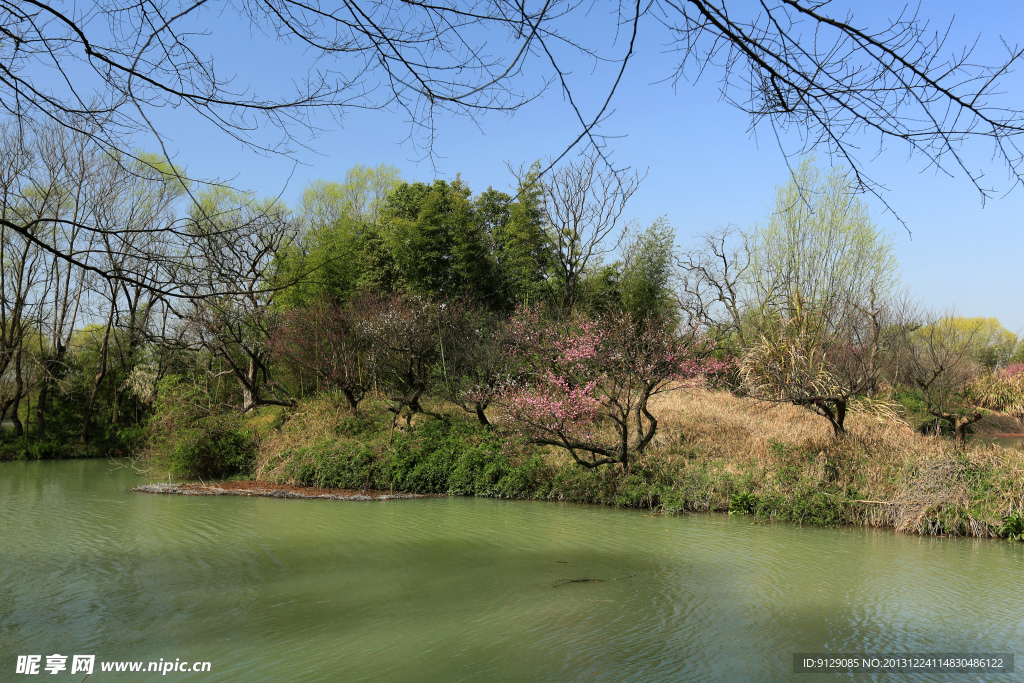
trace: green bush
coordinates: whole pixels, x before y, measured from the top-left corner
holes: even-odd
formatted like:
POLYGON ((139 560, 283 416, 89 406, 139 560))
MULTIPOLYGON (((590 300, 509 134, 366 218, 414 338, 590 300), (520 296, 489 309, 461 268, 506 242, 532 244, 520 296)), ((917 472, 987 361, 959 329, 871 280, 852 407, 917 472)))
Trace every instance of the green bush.
POLYGON ((256 457, 256 441, 253 435, 245 426, 243 415, 211 404, 207 396, 200 388, 177 377, 172 377, 161 382, 156 409, 146 428, 146 447, 143 455, 152 469, 187 478, 220 478, 252 472, 256 457))
POLYGON ((1024 515, 1019 512, 1002 518, 1002 523, 996 532, 999 536, 1012 540, 1020 541, 1024 542, 1024 515))
POLYGON ((434 419, 422 424, 412 433, 398 437, 381 462, 377 480, 382 488, 422 493, 437 493, 460 495, 506 496, 511 491, 523 492, 531 478, 525 473, 513 474, 514 468, 502 450, 502 444, 494 435, 471 423, 455 420, 434 419), (505 481, 511 474, 513 479, 505 481))
POLYGON ((298 484, 325 488, 364 489, 372 487, 375 460, 372 451, 365 447, 346 448, 344 444, 330 440, 315 443, 308 447, 299 450, 293 455, 300 464, 294 476, 298 484))
POLYGON ((757 508, 758 500, 756 495, 749 491, 747 492, 738 492, 732 495, 730 501, 729 514, 742 514, 746 515, 753 514, 757 508))

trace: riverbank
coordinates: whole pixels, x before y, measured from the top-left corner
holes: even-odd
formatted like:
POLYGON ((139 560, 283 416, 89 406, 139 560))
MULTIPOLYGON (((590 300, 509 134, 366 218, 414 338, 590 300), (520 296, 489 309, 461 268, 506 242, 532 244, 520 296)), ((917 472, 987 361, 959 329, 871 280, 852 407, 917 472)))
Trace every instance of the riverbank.
POLYGON ((343 489, 328 489, 313 487, 300 487, 278 484, 268 484, 252 481, 226 481, 217 483, 181 483, 153 484, 136 487, 131 490, 138 492, 180 495, 209 495, 220 496, 227 495, 299 499, 315 499, 365 501, 378 501, 419 498, 426 497, 422 494, 387 493, 380 491, 374 491, 343 489))
POLYGON ((732 511, 761 519, 820 525, 863 525, 919 534, 997 537, 1004 518, 1024 509, 1024 453, 975 442, 960 452, 950 440, 920 435, 900 421, 883 422, 866 415, 850 415, 848 436, 836 442, 825 419, 793 406, 764 404, 721 392, 680 392, 661 396, 652 409, 660 420, 658 435, 648 451, 634 462, 628 475, 617 468, 585 470, 556 448, 528 448, 484 430, 459 412, 448 412, 441 418, 422 415, 391 433, 389 415, 370 405, 357 417, 347 417, 342 405, 327 399, 306 401, 295 411, 267 411, 249 422, 259 436, 254 470, 256 481, 293 485, 574 502, 648 509, 665 513, 732 511))

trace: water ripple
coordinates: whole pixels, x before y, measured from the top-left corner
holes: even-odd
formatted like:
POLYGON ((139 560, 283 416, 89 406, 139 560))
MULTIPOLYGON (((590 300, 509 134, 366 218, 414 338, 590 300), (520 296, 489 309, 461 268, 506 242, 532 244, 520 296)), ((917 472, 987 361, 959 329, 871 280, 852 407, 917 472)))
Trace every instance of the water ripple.
POLYGON ((793 652, 1022 651, 1024 596, 1016 590, 1024 565, 1022 544, 910 537, 863 529, 810 529, 721 516, 664 517, 574 505, 445 498, 358 504, 318 501, 160 496, 131 493, 132 475, 99 462, 0 463, 0 639, 7 654, 75 651, 113 660, 189 659, 214 663, 203 681, 470 680, 760 680, 789 678, 793 652))

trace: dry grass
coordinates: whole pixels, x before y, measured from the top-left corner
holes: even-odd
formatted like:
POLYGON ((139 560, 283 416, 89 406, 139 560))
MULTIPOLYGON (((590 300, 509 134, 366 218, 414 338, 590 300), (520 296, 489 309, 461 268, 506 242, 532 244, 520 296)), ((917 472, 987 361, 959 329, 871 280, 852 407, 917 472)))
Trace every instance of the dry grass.
POLYGON ((287 463, 289 454, 309 445, 332 438, 336 433, 337 426, 351 414, 341 400, 333 400, 329 398, 303 401, 296 410, 284 413, 278 420, 277 428, 263 431, 259 444, 255 474, 256 480, 275 482, 284 480, 279 470, 287 463))
MULTIPOLYGON (((920 435, 899 419, 884 421, 864 412, 847 415, 847 436, 836 441, 827 420, 801 407, 739 398, 723 391, 677 391, 656 396, 650 406, 660 423, 653 445, 634 465, 632 478, 577 477, 570 456, 556 447, 540 450, 555 481, 545 497, 563 496, 557 486, 575 486, 566 499, 590 500, 589 486, 611 486, 621 493, 631 486, 653 506, 667 510, 726 511, 735 494, 748 492, 772 504, 765 514, 807 523, 854 523, 891 528, 908 533, 992 536, 1003 515, 1024 510, 1024 452, 972 443, 966 451, 958 451, 950 439, 920 435)), ((382 400, 368 400, 354 429, 344 403, 323 398, 305 402, 275 428, 266 430, 259 449, 257 479, 285 482, 310 455, 300 455, 316 444, 338 438, 340 425, 347 422, 344 439, 351 446, 367 445, 375 452, 386 452, 391 418, 382 400)), ((429 408, 473 420, 459 410, 437 404, 429 408)), ((498 411, 491 417, 502 429, 498 411)), ((605 504, 622 504, 607 498, 605 504)))
POLYGON ((804 463, 805 474, 812 479, 853 485, 867 502, 860 503, 859 521, 872 526, 891 527, 904 532, 930 534, 945 533, 990 536, 1000 516, 1024 509, 1024 452, 982 444, 970 444, 966 451, 957 451, 952 440, 920 435, 900 420, 884 422, 865 414, 853 414, 847 417, 847 436, 836 441, 826 419, 800 407, 738 398, 726 392, 673 392, 659 396, 653 407, 661 422, 655 448, 649 457, 710 463, 728 473, 755 471, 766 481, 778 469, 792 464, 791 450, 781 449, 776 444, 786 444, 816 457, 804 463))

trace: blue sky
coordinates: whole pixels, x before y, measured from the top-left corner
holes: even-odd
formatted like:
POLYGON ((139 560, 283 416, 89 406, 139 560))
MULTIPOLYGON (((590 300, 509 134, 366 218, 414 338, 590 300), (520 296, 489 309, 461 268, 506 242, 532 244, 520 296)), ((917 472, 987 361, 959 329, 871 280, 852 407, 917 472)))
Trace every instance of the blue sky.
MULTIPOLYGON (((719 99, 717 72, 711 71, 699 83, 658 83, 673 74, 675 61, 660 42, 665 37, 650 24, 601 132, 619 138, 608 140, 615 162, 648 172, 627 213, 643 226, 664 214, 675 229, 678 244, 686 244, 694 235, 730 223, 745 229, 768 215, 776 186, 787 181, 787 163, 768 127, 751 134, 747 116, 719 99)), ((406 140, 410 126, 399 112, 357 111, 346 116, 341 125, 326 119, 316 121, 326 129, 312 144, 317 153, 301 152, 299 166, 279 157, 260 157, 215 130, 178 114, 164 111, 159 124, 171 139, 171 148, 193 176, 231 180, 234 185, 295 202, 308 181, 317 178, 341 179, 351 165, 388 163, 401 169, 404 179, 417 182, 460 175, 476 193, 489 186, 507 190, 513 181, 505 162, 518 166, 560 152, 577 132, 568 105, 554 88, 512 117, 491 114, 476 122, 456 117, 439 119, 434 160, 421 160, 422 152, 406 140)), ((884 197, 906 223, 906 228, 874 197, 866 197, 878 225, 893 235, 905 285, 923 304, 940 308, 955 306, 959 315, 997 317, 1010 331, 1024 332, 1024 271, 1023 188, 985 203, 963 174, 952 178, 925 168, 926 163, 892 142, 876 157, 877 144, 864 140, 865 171, 888 188, 884 197)), ((957 18, 946 53, 982 35, 976 54, 981 61, 999 59, 1002 37, 1011 45, 1024 41, 1024 10, 1020 3, 998 2, 971 6, 971 14, 957 18)), ((299 68, 302 57, 240 30, 229 42, 235 64, 221 63, 221 71, 238 67, 240 82, 251 77, 253 67, 269 82, 299 68)), ((610 72, 574 63, 573 85, 591 111, 609 84, 610 72)), ((991 159, 991 147, 983 144, 966 149, 971 167, 986 173, 994 186, 1008 188, 1005 169, 991 159)), ((920 15, 934 17, 933 28, 945 28, 958 5, 950 2, 924 2, 920 15)), ((1024 77, 1015 72, 1006 79, 1005 106, 1024 111, 1024 77)), ((857 3, 857 15, 864 23, 900 8, 883 3, 857 3)), ((583 36, 599 42, 603 16, 590 16, 583 36)), ((783 140, 791 152, 800 149, 795 142, 783 140)), ((830 163, 826 155, 818 154, 820 164, 830 163)))

